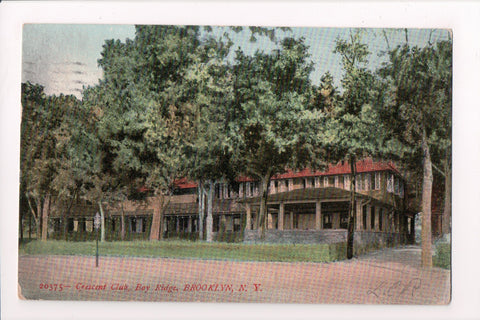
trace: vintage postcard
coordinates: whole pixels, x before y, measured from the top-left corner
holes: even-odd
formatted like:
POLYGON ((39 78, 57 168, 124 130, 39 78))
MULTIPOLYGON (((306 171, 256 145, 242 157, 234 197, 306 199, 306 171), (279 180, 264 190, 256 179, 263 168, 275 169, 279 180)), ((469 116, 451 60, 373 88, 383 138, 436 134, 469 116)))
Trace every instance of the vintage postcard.
POLYGON ((264 3, 243 5, 165 3, 100 5, 96 3, 12 4, 2 2, 0 9, 0 39, 9 45, 0 55, 2 78, 0 94, 1 187, 0 198, 2 318, 9 319, 123 319, 160 318, 257 319, 340 318, 370 319, 401 318, 471 318, 478 313, 478 222, 472 202, 477 198, 474 164, 479 155, 472 143, 477 135, 478 67, 474 27, 467 28, 478 7, 464 3, 426 6, 349 4, 344 6, 325 4, 264 3))
POLYGON ((237 26, 24 24, 23 37, 21 100, 22 105, 18 285, 21 300, 72 300, 348 304, 390 304, 445 305, 451 301, 450 243, 451 235, 452 30, 444 29, 376 29, 237 26))

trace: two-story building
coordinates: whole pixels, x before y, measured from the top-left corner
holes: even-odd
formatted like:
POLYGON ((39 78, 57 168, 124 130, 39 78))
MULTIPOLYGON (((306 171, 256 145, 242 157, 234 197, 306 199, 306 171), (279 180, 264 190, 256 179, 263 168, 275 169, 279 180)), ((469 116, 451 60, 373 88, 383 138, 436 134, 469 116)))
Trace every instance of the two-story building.
MULTIPOLYGON (((350 165, 346 162, 330 166, 325 171, 314 171, 307 169, 296 172, 288 170, 284 173, 273 176, 270 182, 267 204, 266 242, 307 243, 336 242, 345 241, 350 201, 350 165)), ((356 163, 356 196, 355 211, 356 215, 355 236, 357 242, 402 242, 414 239, 414 213, 408 211, 404 180, 393 164, 365 159, 356 163)), ((213 226, 212 231, 216 240, 258 242, 257 220, 260 202, 259 189, 259 182, 247 177, 239 177, 235 188, 226 183, 215 183, 213 207, 213 226)), ((177 182, 177 188, 173 196, 169 197, 163 216, 163 228, 165 237, 197 238, 199 227, 199 195, 197 183, 182 179, 177 182)), ((107 231, 107 239, 119 239, 123 233, 125 239, 148 239, 152 217, 154 201, 148 196, 142 201, 124 201, 105 206, 107 231)), ((94 208, 78 210, 74 208, 69 215, 68 233, 92 232, 94 208)), ((60 226, 58 215, 54 220, 54 226, 60 226)))

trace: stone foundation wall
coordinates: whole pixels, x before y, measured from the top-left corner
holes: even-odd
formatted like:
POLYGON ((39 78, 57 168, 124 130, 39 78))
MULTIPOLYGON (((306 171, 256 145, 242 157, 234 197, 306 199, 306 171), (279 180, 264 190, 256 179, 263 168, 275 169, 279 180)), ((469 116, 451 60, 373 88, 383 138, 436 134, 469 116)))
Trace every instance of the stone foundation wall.
MULTIPOLYGON (((265 230, 265 240, 260 242, 258 232, 257 230, 245 230, 244 237, 244 243, 258 243, 262 242, 269 243, 302 244, 333 243, 346 242, 347 236, 347 230, 279 230, 265 230)), ((363 245, 374 243, 376 243, 382 246, 389 246, 403 244, 405 243, 406 239, 405 235, 397 233, 374 232, 364 231, 356 231, 354 237, 356 244, 363 245)))

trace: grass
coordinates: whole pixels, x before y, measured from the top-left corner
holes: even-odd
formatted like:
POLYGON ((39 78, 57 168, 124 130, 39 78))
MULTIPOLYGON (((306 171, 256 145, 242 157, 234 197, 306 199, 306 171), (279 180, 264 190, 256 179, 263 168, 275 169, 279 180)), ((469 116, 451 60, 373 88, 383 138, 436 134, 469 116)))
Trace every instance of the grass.
POLYGON ((436 249, 433 258, 433 265, 437 267, 448 269, 450 269, 451 265, 451 245, 448 243, 439 243, 436 245, 436 249))
MULTIPOLYGON (((186 258, 231 260, 248 261, 311 262, 329 262, 344 259, 345 253, 344 244, 260 244, 211 243, 176 240, 168 240, 164 241, 137 241, 99 242, 99 256, 153 257, 186 258)), ((74 255, 91 256, 95 255, 95 242, 91 241, 81 242, 75 242, 55 240, 35 241, 20 244, 19 255, 74 255)))

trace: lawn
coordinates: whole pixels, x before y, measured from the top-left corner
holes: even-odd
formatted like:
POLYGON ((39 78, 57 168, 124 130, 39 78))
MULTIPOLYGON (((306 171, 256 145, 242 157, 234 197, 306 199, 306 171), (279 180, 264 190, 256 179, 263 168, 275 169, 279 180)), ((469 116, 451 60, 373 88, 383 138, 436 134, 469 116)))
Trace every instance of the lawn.
MULTIPOLYGON (((251 261, 310 262, 329 262, 343 259, 345 251, 343 244, 255 244, 213 243, 197 242, 182 240, 169 240, 165 241, 135 241, 99 242, 99 256, 153 257, 184 258, 251 261)), ((20 244, 19 255, 76 255, 91 256, 95 255, 95 242, 77 242, 51 240, 47 241, 36 241, 20 244)))

